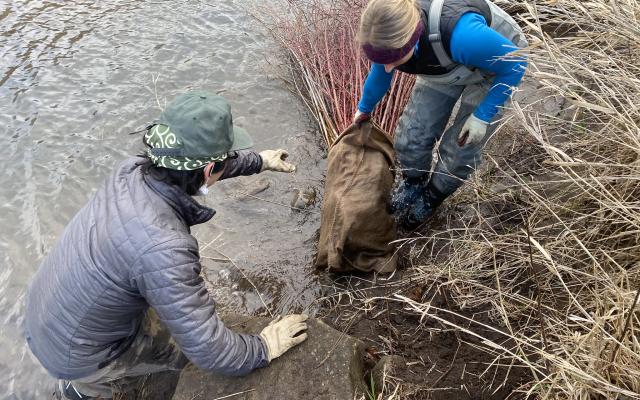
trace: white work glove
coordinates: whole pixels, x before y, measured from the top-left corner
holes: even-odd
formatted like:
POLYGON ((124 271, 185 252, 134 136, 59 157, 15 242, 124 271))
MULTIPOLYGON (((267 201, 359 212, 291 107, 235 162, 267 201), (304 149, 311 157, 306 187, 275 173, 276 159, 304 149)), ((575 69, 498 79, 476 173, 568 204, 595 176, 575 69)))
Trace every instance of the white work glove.
POLYGON ((479 119, 474 114, 470 114, 472 115, 467 119, 460 132, 458 136, 458 143, 460 147, 467 145, 474 145, 480 143, 483 139, 487 131, 488 123, 479 119))
POLYGON ((268 361, 270 362, 274 359, 280 356, 290 349, 306 340, 307 336, 307 332, 297 335, 306 330, 308 325, 304 322, 309 318, 304 314, 292 314, 286 316, 281 319, 279 317, 271 322, 268 326, 263 329, 260 335, 266 345, 268 352, 268 361))
POLYGON ((279 172, 294 172, 296 169, 295 165, 284 161, 288 156, 288 152, 282 148, 277 150, 266 150, 259 153, 259 154, 262 159, 262 165, 261 172, 268 170, 279 172))
POLYGON ((362 123, 370 119, 370 114, 366 113, 364 113, 358 110, 354 116, 353 120, 353 124, 357 125, 356 126, 360 127, 362 123))

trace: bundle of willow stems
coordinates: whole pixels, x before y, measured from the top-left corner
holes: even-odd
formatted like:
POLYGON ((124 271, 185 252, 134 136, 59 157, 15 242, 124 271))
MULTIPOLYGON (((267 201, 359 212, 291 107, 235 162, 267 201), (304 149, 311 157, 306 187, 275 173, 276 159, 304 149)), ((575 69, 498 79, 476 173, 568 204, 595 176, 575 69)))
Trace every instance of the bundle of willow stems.
MULTIPOLYGON (((424 233, 398 243, 412 248, 413 266, 404 281, 394 283, 385 298, 366 298, 366 290, 356 292, 369 311, 394 301, 421 318, 432 318, 467 335, 477 336, 491 357, 486 365, 503 365, 528 369, 531 379, 519 389, 529 397, 549 399, 609 399, 640 398, 640 118, 640 3, 636 0, 497 0, 498 4, 509 11, 526 31, 530 45, 526 86, 535 87, 536 95, 525 102, 514 101, 501 137, 512 135, 514 147, 521 146, 527 158, 486 155, 491 174, 477 177, 448 202, 467 205, 473 212, 443 216, 424 233), (418 299, 404 295, 419 282, 436 291, 446 290, 458 309, 488 309, 493 325, 482 324, 448 308, 436 307, 428 296, 418 299), (447 248, 447 257, 436 257, 435 249, 447 248), (488 329, 493 332, 492 339, 481 336, 488 329), (558 104, 559 110, 550 110, 546 104, 558 104), (497 221, 511 221, 506 228, 497 221)), ((286 12, 274 16, 272 31, 288 54, 296 89, 311 111, 328 143, 351 122, 368 68, 355 43, 355 32, 365 0, 288 0, 286 12)), ((392 132, 414 82, 408 75, 396 74, 393 88, 374 116, 386 130, 392 132)), ((402 398, 400 377, 385 398, 402 398)))
MULTIPOLYGON (((262 12, 269 14, 269 26, 272 34, 285 50, 289 60, 293 85, 316 121, 328 145, 332 144, 337 135, 352 124, 364 83, 370 67, 370 63, 359 50, 356 37, 360 14, 366 4, 366 0, 288 0, 282 3, 287 12, 275 11, 276 7, 264 8, 262 12)), ((414 76, 403 74, 396 74, 390 90, 377 107, 373 118, 385 131, 393 133, 399 117, 408 99, 415 80, 414 76)))

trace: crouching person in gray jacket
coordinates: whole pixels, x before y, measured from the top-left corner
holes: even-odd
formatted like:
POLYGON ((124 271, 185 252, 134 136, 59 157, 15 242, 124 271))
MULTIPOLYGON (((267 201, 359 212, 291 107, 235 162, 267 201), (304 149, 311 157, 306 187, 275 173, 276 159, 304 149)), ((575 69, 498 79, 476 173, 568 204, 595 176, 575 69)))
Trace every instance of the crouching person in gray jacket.
POLYGON ((196 202, 192 197, 221 179, 254 174, 266 170, 291 172, 296 168, 284 160, 285 150, 257 152, 241 150, 251 147, 252 141, 244 130, 233 126, 229 105, 222 97, 206 92, 191 92, 177 98, 145 134, 146 156, 129 159, 120 164, 106 182, 71 221, 54 247, 43 261, 28 289, 25 329, 27 341, 32 353, 53 376, 59 379, 58 398, 81 399, 99 398, 110 399, 116 393, 129 393, 145 375, 161 371, 182 369, 189 360, 204 370, 229 375, 243 375, 266 364, 306 339, 306 315, 290 315, 264 329, 259 335, 238 334, 225 327, 216 313, 214 302, 201 279, 198 242, 190 233, 190 226, 206 222, 214 216, 215 211, 196 202))

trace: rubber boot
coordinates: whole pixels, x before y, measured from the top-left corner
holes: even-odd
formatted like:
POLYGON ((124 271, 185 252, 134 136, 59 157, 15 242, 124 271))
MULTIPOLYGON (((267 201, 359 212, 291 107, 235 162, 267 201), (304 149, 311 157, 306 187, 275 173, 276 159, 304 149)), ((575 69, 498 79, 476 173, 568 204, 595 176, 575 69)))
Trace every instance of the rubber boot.
POLYGON ((429 219, 433 215, 434 209, 428 199, 427 193, 423 193, 413 204, 402 217, 398 222, 405 230, 413 230, 417 228, 429 219))
POLYGON ((393 190, 390 205, 390 211, 396 218, 398 224, 405 228, 414 224, 411 222, 419 218, 426 206, 424 203, 427 185, 426 181, 427 175, 420 177, 403 177, 398 181, 393 190))

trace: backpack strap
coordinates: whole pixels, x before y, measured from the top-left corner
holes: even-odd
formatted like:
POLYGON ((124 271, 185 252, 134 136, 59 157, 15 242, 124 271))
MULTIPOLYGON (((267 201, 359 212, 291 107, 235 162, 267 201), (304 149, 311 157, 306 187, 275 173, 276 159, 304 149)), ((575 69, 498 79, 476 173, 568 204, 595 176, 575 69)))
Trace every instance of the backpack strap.
POLYGON ((433 0, 430 5, 428 17, 428 39, 441 66, 447 69, 452 69, 456 64, 448 55, 443 46, 440 28, 440 22, 442 15, 442 11, 444 3, 444 0, 433 0))

